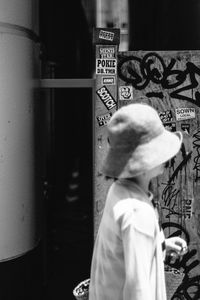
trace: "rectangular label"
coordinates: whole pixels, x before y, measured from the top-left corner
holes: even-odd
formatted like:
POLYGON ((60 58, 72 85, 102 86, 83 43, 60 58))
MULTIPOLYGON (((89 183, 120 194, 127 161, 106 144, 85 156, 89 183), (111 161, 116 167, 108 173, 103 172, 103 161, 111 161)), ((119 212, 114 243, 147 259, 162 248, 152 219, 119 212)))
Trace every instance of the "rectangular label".
POLYGON ((108 47, 104 48, 100 48, 99 51, 100 58, 104 59, 106 58, 110 59, 115 57, 115 48, 113 47, 108 47))
POLYGON ((173 118, 172 119, 172 114, 171 110, 167 110, 165 111, 159 112, 159 114, 160 118, 163 123, 167 122, 171 122, 173 118))
POLYGON ((131 86, 120 86, 119 89, 119 100, 133 100, 133 87, 131 86))
POLYGON ((111 75, 116 74, 117 62, 117 60, 115 59, 102 59, 98 58, 97 60, 96 58, 96 74, 105 74, 109 75, 109 74, 111 75))
POLYGON ((195 118, 195 108, 177 108, 176 111, 176 119, 177 121, 182 120, 192 119, 195 118))
POLYGON ((95 28, 93 31, 93 42, 94 44, 109 45, 119 45, 120 41, 120 29, 118 28, 95 28))
POLYGON ((107 31, 103 30, 100 30, 99 35, 99 39, 103 39, 109 41, 113 41, 114 39, 114 32, 107 31))
POLYGON ((109 110, 116 106, 116 103, 114 99, 107 88, 105 87, 107 86, 103 86, 95 92, 97 93, 97 94, 101 100, 108 110, 109 110))
POLYGON ((103 126, 107 125, 107 124, 109 121, 112 115, 112 113, 108 113, 103 115, 97 116, 97 119, 99 126, 103 126))
POLYGON ((165 128, 166 129, 173 132, 176 131, 176 122, 166 122, 168 123, 163 123, 163 124, 165 128))
POLYGON ((111 76, 107 77, 103 77, 102 80, 102 84, 105 85, 115 85, 115 77, 114 76, 111 76))
POLYGON ((190 124, 184 124, 186 123, 182 124, 181 125, 181 130, 182 130, 188 134, 190 133, 190 124))

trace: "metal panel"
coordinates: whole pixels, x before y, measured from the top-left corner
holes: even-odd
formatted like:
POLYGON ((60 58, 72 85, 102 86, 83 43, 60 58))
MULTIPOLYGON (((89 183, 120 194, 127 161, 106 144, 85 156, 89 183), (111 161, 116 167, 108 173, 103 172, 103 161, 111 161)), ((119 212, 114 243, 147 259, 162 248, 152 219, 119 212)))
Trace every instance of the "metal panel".
POLYGON ((82 78, 84 79, 42 79, 40 80, 40 84, 41 88, 93 88, 95 84, 95 80, 93 79, 86 79, 82 78))

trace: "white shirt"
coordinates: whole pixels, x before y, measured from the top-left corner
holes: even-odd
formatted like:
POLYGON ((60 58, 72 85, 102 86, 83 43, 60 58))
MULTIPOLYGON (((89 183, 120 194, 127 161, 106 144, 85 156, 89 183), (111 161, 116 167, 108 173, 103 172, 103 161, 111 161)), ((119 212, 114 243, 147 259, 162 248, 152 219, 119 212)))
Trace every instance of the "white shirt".
POLYGON ((129 180, 121 180, 113 183, 109 189, 103 214, 96 239, 94 247, 91 269, 89 297, 89 300, 166 300, 166 295, 164 275, 164 268, 161 244, 161 237, 156 213, 151 203, 152 195, 149 197, 134 183, 129 180))

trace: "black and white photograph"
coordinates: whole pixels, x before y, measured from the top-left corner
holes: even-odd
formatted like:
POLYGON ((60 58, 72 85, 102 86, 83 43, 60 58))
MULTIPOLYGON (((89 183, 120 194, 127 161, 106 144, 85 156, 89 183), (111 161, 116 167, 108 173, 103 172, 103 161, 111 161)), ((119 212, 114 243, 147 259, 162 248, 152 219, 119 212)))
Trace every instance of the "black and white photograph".
POLYGON ((200 4, 198 0, 71 0, 0 0, 0 283, 0 300, 200 300, 200 4))

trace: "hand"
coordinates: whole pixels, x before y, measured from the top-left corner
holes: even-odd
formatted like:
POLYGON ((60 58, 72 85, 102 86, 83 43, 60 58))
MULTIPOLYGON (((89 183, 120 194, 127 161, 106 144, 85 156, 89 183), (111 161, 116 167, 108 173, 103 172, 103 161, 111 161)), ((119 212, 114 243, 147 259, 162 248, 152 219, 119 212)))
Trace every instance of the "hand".
POLYGON ((177 255, 184 255, 188 250, 187 244, 185 240, 177 236, 175 237, 173 237, 165 239, 165 243, 166 249, 167 252, 171 252, 173 256, 174 251, 177 255))

